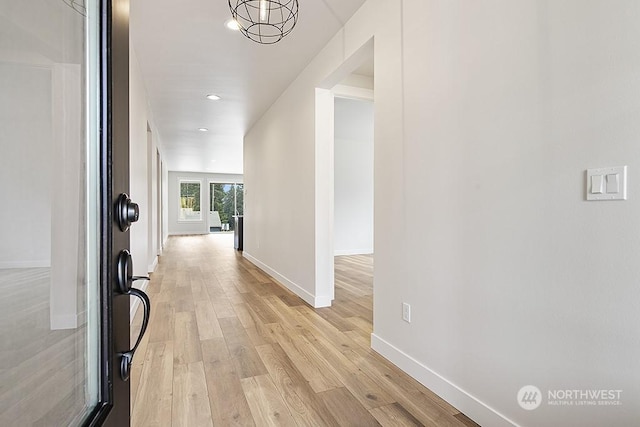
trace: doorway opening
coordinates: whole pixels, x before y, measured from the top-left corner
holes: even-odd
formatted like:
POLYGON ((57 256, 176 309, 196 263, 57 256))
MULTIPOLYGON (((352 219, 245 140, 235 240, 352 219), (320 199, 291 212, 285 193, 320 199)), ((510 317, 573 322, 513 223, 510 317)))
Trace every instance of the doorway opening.
POLYGON ((210 233, 233 233, 235 229, 235 218, 244 214, 244 190, 243 183, 225 183, 209 182, 209 201, 208 224, 210 233))
POLYGON ((321 87, 316 88, 316 287, 316 307, 330 306, 336 295, 336 283, 341 280, 342 265, 355 263, 367 270, 367 275, 371 277, 367 294, 373 295, 374 213, 374 38, 367 42, 325 79, 321 87), (352 259, 336 259, 336 257, 355 257, 352 259))
POLYGON ((338 293, 335 304, 339 304, 347 295, 351 301, 361 302, 367 309, 362 314, 368 322, 372 320, 373 270, 374 235, 374 143, 374 121, 373 100, 346 97, 336 94, 334 101, 334 268, 335 286, 338 293))
POLYGON ((156 208, 156 242, 157 240, 156 255, 158 256, 162 255, 163 245, 163 212, 162 205, 163 207, 162 197, 163 193, 162 170, 162 163, 160 153, 158 149, 156 149, 156 201, 157 199, 156 208))

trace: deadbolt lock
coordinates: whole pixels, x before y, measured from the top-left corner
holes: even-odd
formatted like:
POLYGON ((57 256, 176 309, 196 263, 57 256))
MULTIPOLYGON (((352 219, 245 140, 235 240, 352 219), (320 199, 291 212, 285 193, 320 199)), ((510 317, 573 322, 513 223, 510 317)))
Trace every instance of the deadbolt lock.
POLYGON ((132 202, 128 195, 122 192, 118 198, 116 209, 117 222, 121 231, 126 232, 130 227, 133 222, 137 222, 139 218, 139 207, 137 203, 132 202))

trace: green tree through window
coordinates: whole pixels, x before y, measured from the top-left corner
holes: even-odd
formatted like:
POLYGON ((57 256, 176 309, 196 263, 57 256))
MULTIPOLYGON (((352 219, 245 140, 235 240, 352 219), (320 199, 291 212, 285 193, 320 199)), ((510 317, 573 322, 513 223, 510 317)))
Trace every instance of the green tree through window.
POLYGON ((234 225, 234 215, 243 215, 243 193, 242 184, 211 183, 209 188, 210 198, 210 210, 218 212, 222 224, 229 224, 229 229, 233 231, 234 225))
POLYGON ((180 184, 180 220, 201 220, 201 209, 200 205, 201 201, 201 184, 198 182, 181 181, 180 184))

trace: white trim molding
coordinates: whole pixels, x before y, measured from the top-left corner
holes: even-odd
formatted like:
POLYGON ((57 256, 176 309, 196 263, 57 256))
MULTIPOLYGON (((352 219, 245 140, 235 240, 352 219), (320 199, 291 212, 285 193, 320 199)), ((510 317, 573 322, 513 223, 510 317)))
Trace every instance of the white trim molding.
POLYGON ((148 266, 148 273, 150 273, 154 272, 158 264, 158 255, 154 256, 152 263, 148 266))
POLYGON ((479 424, 483 426, 504 427, 520 427, 516 423, 470 394, 428 367, 372 332, 371 337, 371 347, 380 354, 402 370, 479 424))
POLYGON ((338 256, 361 255, 370 255, 374 253, 374 252, 373 248, 367 248, 365 249, 357 249, 335 250, 333 255, 338 256))
POLYGON ((207 235, 211 233, 209 232, 198 232, 188 231, 186 232, 171 232, 169 233, 169 237, 172 236, 181 236, 200 235, 207 235))
POLYGON ((244 258, 268 274, 280 285, 289 290, 297 295, 314 308, 322 308, 331 306, 332 297, 315 296, 307 291, 303 288, 268 266, 257 259, 245 251, 242 254, 244 258))

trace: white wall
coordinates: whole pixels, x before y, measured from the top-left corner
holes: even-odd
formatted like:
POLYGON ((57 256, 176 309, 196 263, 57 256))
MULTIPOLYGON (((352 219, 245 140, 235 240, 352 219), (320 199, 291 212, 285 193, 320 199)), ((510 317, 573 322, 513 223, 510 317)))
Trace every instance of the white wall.
POLYGON ((640 202, 634 195, 636 170, 640 169, 640 96, 639 3, 634 1, 508 1, 369 0, 248 133, 245 139, 246 232, 245 249, 253 259, 290 280, 289 287, 314 298, 319 288, 316 280, 315 190, 314 89, 365 41, 375 36, 375 224, 374 347, 482 425, 565 426, 634 425, 640 417, 640 370, 636 369, 640 354, 640 265, 635 258, 640 252, 640 202), (550 389, 623 389, 621 407, 542 406, 532 412, 519 408, 515 394, 526 384, 537 385, 545 396, 550 389), (624 202, 585 202, 585 170, 589 167, 629 165, 630 199, 624 202), (412 323, 401 321, 401 302, 412 305, 412 323), (296 197, 294 208, 278 190, 286 184, 296 197), (389 221, 399 221, 404 227, 388 228, 389 221), (284 216, 286 227, 276 227, 284 216))
POLYGON ((209 234, 210 231, 208 221, 209 191, 209 183, 243 183, 243 175, 239 174, 225 174, 169 171, 168 176, 168 196, 167 200, 168 210, 168 231, 169 235, 209 234), (178 221, 180 206, 179 183, 181 179, 201 181, 201 221, 178 221))
MULTIPOLYGON (((155 234, 155 226, 158 220, 157 209, 158 202, 156 192, 157 187, 156 162, 157 152, 163 153, 162 142, 155 126, 142 76, 139 67, 134 46, 130 45, 130 196, 133 202, 138 203, 140 210, 139 220, 131 226, 131 251, 133 258, 134 274, 144 276, 149 272, 153 272, 157 263, 157 255, 161 250, 159 241, 154 235, 149 236, 150 231, 155 234), (151 130, 151 137, 148 141, 147 129, 151 130)), ((138 282, 135 286, 142 286, 143 282, 138 282)))
MULTIPOLYGON (((334 255, 373 254, 373 196, 374 186, 373 165, 374 157, 374 131, 373 102, 344 98, 335 98, 334 169, 334 255)), ((398 224, 389 224, 392 228, 398 224)))

